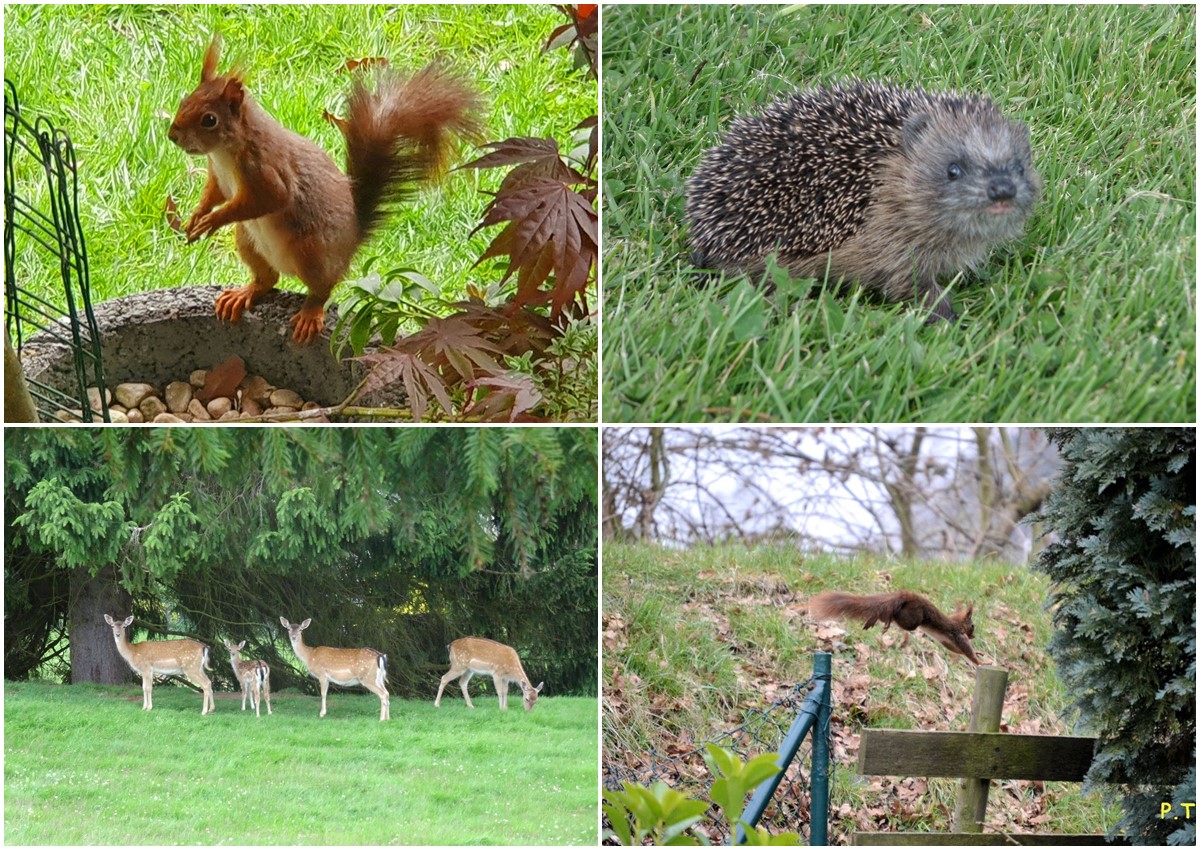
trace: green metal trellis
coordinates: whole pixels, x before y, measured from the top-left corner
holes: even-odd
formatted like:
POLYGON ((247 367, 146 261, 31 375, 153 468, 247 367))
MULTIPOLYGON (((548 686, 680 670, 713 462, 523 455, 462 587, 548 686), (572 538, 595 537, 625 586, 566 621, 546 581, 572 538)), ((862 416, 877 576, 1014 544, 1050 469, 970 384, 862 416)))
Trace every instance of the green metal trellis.
POLYGON ((73 394, 30 380, 30 390, 41 417, 58 420, 65 411, 77 411, 68 418, 86 421, 110 421, 101 391, 99 411, 93 410, 88 397, 88 388, 104 388, 99 332, 92 308, 86 247, 78 213, 78 175, 74 148, 67 134, 40 116, 31 123, 21 115, 14 84, 5 79, 5 225, 4 232, 6 311, 6 331, 19 353, 32 334, 70 348, 76 381, 73 394), (19 251, 46 252, 57 265, 64 300, 58 304, 17 283, 16 261, 19 251), (42 209, 17 189, 18 165, 21 157, 32 157, 44 176, 47 199, 42 209))

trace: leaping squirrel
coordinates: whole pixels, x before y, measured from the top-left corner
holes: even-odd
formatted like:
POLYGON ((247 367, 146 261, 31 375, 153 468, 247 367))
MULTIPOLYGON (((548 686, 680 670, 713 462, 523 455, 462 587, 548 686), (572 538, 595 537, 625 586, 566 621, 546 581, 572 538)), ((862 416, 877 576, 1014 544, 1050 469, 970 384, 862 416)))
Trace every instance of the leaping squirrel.
POLYGON ((809 614, 817 619, 845 619, 862 620, 864 629, 869 629, 877 622, 882 622, 884 633, 892 623, 907 631, 919 630, 931 636, 950 651, 964 656, 974 664, 980 665, 969 639, 974 638, 974 628, 972 620, 973 604, 948 616, 944 614, 925 597, 911 591, 897 591, 891 593, 861 596, 838 592, 825 592, 812 597, 809 602, 809 614))
POLYGON ((277 284, 281 273, 299 277, 309 290, 304 306, 292 320, 295 342, 308 345, 324 327, 323 306, 348 269, 353 255, 381 220, 385 203, 401 199, 444 171, 455 135, 474 136, 479 132, 479 95, 448 68, 435 63, 406 78, 390 72, 380 74, 375 93, 356 80, 348 101, 348 118, 333 120, 347 140, 347 174, 343 174, 320 146, 279 124, 249 96, 239 73, 216 74, 221 39, 215 35, 204 56, 199 86, 183 100, 167 135, 187 153, 207 156, 208 174, 199 204, 185 227, 189 243, 227 224, 235 223, 238 253, 254 275, 248 287, 223 291, 214 305, 219 318, 232 322, 277 284))

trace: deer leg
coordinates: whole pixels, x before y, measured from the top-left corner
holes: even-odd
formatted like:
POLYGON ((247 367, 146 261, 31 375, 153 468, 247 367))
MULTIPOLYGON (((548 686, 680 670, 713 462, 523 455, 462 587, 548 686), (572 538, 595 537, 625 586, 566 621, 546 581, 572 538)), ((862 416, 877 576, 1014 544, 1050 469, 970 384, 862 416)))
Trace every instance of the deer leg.
POLYGON ((152 710, 152 690, 153 672, 142 675, 143 683, 143 710, 152 710))
POLYGON ((473 671, 468 669, 459 680, 461 688, 467 707, 473 709, 473 705, 469 696, 468 687, 469 682, 473 675, 473 671))
POLYGON ((262 683, 263 693, 265 697, 268 710, 268 715, 271 715, 270 695, 269 686, 269 668, 264 670, 262 683))
POLYGON ((448 683, 461 675, 461 671, 452 668, 441 678, 438 692, 435 701, 435 707, 440 707, 440 700, 443 694, 444 689, 448 683))
POLYGON ((506 710, 509 685, 507 680, 499 676, 494 676, 493 679, 495 688, 497 692, 499 701, 499 706, 501 710, 506 710))
POLYGON ((202 716, 209 713, 215 713, 215 702, 212 689, 211 682, 201 671, 197 671, 196 679, 200 684, 203 691, 202 716))
POLYGON ((385 688, 363 681, 362 685, 381 699, 381 708, 380 721, 390 720, 390 701, 388 692, 385 688))
POLYGON ((323 718, 326 714, 326 703, 329 680, 324 676, 320 678, 321 696, 322 702, 319 717, 323 718))

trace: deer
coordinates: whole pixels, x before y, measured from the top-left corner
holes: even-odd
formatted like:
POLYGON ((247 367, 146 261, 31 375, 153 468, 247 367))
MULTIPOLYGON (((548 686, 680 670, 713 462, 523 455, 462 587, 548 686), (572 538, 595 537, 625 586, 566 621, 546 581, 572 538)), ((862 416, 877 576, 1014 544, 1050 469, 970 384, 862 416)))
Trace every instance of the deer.
POLYGON ((311 617, 297 625, 289 623, 287 619, 281 616, 280 620, 288 635, 295 654, 304 663, 310 674, 319 681, 321 690, 321 708, 319 717, 325 717, 328 686, 330 682, 342 686, 360 684, 379 697, 381 701, 380 721, 390 720, 390 702, 386 684, 386 655, 371 648, 350 649, 323 647, 309 647, 303 641, 301 632, 311 624, 311 617))
POLYGON ((269 682, 270 669, 266 662, 259 660, 242 660, 240 653, 247 641, 242 641, 236 645, 226 640, 225 645, 230 654, 231 665, 236 678, 242 685, 242 711, 246 710, 246 700, 248 696, 257 716, 261 716, 260 705, 264 694, 269 716, 271 712, 269 682))
POLYGON ((132 615, 122 621, 116 621, 106 613, 103 618, 112 628, 117 650, 134 671, 141 675, 143 690, 143 710, 152 710, 152 687, 155 674, 182 675, 200 686, 203 692, 202 716, 216 711, 211 682, 204 672, 206 668, 211 670, 209 646, 193 639, 162 641, 147 641, 131 644, 127 637, 127 630, 134 620, 132 615))
POLYGON ((499 708, 506 711, 509 686, 514 682, 519 685, 523 693, 524 707, 527 712, 533 708, 543 687, 544 681, 535 688, 531 684, 514 649, 504 644, 488 639, 476 637, 466 637, 455 640, 447 646, 451 665, 450 669, 441 679, 434 707, 440 707, 440 700, 447 684, 458 677, 467 707, 474 709, 468 691, 468 684, 474 673, 491 675, 499 698, 499 708))

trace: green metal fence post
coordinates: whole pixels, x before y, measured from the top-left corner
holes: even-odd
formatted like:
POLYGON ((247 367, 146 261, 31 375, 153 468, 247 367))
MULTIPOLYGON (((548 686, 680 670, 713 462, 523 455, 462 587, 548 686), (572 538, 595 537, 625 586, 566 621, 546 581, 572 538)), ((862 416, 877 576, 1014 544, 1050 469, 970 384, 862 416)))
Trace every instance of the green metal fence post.
MULTIPOLYGON (((776 763, 781 772, 759 784, 743 813, 743 820, 752 827, 756 826, 808 732, 814 730, 813 760, 810 811, 810 844, 827 844, 829 732, 831 677, 831 654, 826 652, 817 652, 814 663, 814 688, 806 699, 781 745, 776 763)), ((745 844, 746 834, 742 825, 738 824, 731 838, 733 845, 745 844)))
POLYGON ((813 733, 813 747, 812 782, 810 800, 810 846, 824 846, 828 844, 829 780, 829 743, 831 708, 831 653, 817 652, 814 661, 814 678, 819 684, 824 683, 824 688, 818 687, 819 699, 818 717, 813 733))

